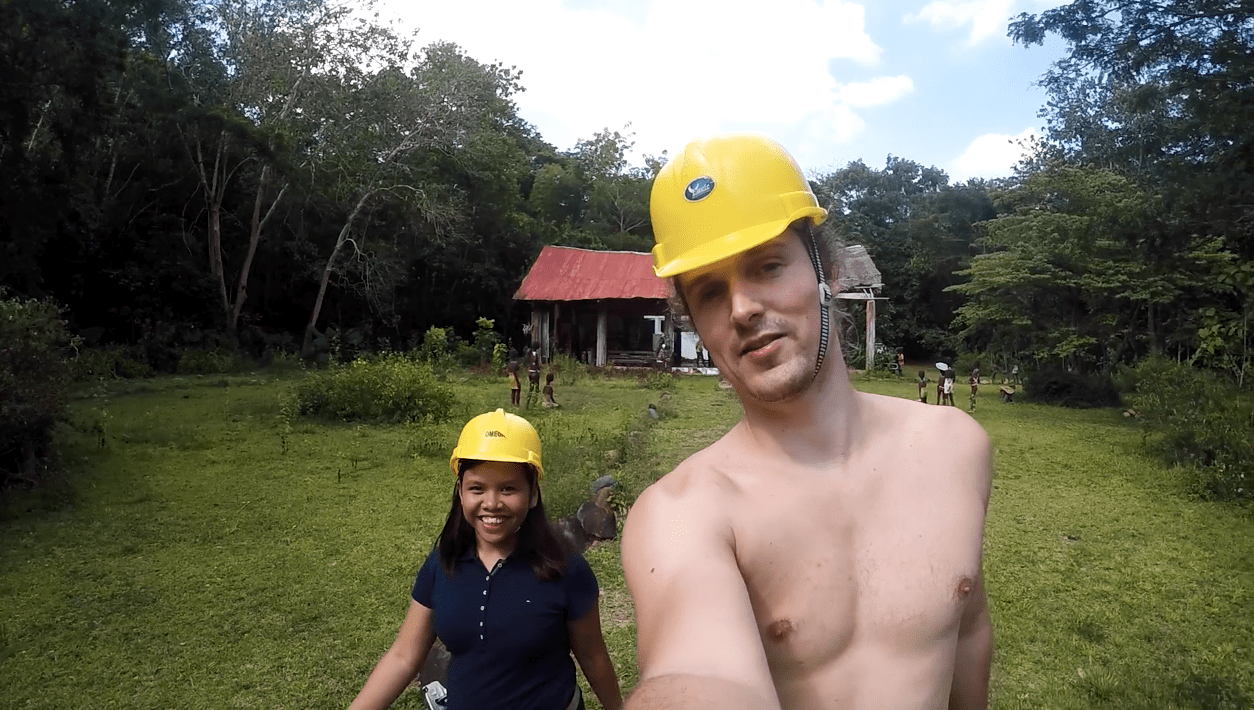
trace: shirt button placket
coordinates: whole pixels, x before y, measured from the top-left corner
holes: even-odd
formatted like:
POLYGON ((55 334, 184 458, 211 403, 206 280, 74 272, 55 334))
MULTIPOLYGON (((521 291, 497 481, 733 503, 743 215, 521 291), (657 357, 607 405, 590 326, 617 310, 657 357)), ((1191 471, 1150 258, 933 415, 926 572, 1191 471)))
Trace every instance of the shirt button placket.
MULTIPOLYGON (((480 631, 479 637, 482 642, 485 638, 486 606, 486 598, 484 603, 480 608, 481 614, 480 631)), ((488 596, 492 578, 492 573, 490 572, 485 578, 485 588, 482 594, 486 597, 488 596)), ((494 567, 493 572, 496 571, 494 567)))

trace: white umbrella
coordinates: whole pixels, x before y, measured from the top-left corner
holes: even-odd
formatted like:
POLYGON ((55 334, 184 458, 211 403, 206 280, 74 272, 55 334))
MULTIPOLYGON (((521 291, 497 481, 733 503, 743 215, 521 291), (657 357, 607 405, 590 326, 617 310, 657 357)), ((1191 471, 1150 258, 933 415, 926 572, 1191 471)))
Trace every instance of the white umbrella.
POLYGON ((946 371, 950 369, 946 363, 938 362, 934 364, 937 369, 941 371, 946 371))

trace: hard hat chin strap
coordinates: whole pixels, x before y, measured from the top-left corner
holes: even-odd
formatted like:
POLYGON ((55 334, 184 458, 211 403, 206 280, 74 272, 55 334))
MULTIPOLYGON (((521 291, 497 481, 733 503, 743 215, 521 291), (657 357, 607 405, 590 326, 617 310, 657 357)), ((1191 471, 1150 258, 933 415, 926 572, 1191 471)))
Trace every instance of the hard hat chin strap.
POLYGON ((811 230, 806 230, 807 235, 806 244, 808 252, 818 280, 821 334, 816 360, 816 365, 814 373, 816 377, 821 370, 825 357, 830 335, 830 307, 834 300, 834 296, 825 276, 817 245, 817 238, 811 230))

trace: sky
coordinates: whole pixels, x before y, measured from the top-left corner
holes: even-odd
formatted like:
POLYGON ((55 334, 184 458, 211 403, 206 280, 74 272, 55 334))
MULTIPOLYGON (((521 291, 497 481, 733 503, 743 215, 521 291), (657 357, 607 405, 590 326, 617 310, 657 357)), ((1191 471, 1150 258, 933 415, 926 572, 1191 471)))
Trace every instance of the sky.
POLYGON ((765 133, 783 144, 812 178, 860 160, 873 168, 883 168, 889 155, 944 169, 952 181, 1009 176, 1022 151, 1018 142, 1041 133, 1044 120, 1036 116, 1047 96, 1035 83, 1065 49, 1057 40, 1029 48, 1012 44, 1006 34, 1009 18, 1023 12, 1036 13, 1061 4, 1056 0, 699 0, 382 0, 381 17, 398 19, 401 30, 416 31, 419 44, 452 40, 478 61, 517 66, 525 91, 516 97, 519 113, 548 142, 563 151, 607 128, 633 136, 632 162, 640 165, 642 155, 674 154, 693 138, 731 130, 765 133))

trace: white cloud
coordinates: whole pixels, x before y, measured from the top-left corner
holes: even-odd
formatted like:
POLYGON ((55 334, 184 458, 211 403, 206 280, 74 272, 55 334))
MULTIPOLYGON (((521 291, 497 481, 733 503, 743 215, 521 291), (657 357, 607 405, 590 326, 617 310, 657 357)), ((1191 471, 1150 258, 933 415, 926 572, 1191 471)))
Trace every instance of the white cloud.
POLYGON ((1029 128, 1016 135, 1010 135, 991 133, 980 136, 971 142, 963 154, 952 163, 948 171, 953 182, 963 181, 973 177, 990 178, 1010 176, 1015 166, 1028 152, 1027 147, 1030 141, 1039 135, 1034 128, 1029 128))
POLYGON ((896 76, 892 77, 880 77, 868 82, 853 83, 840 86, 836 93, 839 101, 852 107, 867 107, 891 103, 912 92, 914 88, 912 80, 907 76, 896 76))
POLYGON ((665 149, 674 151, 696 136, 753 125, 759 130, 781 132, 805 125, 807 135, 821 136, 825 145, 848 140, 865 126, 852 109, 891 102, 914 89, 908 76, 884 77, 863 83, 839 84, 829 70, 833 62, 849 62, 868 67, 879 63, 882 51, 866 32, 864 6, 842 0, 724 0, 716 4, 679 0, 654 0, 640 24, 601 10, 570 10, 559 0, 458 0, 387 0, 389 12, 404 18, 406 27, 417 27, 422 44, 444 38, 457 43, 478 60, 518 66, 526 91, 517 97, 521 116, 537 125, 546 140, 564 150, 606 126, 617 131, 630 121, 638 152, 656 154, 665 149))
POLYGON ((951 30, 970 25, 971 29, 968 38, 968 45, 974 45, 993 37, 1005 37, 1008 21, 1015 10, 1016 0, 935 0, 917 12, 907 14, 903 20, 908 23, 920 22, 928 24, 937 29, 951 30))

